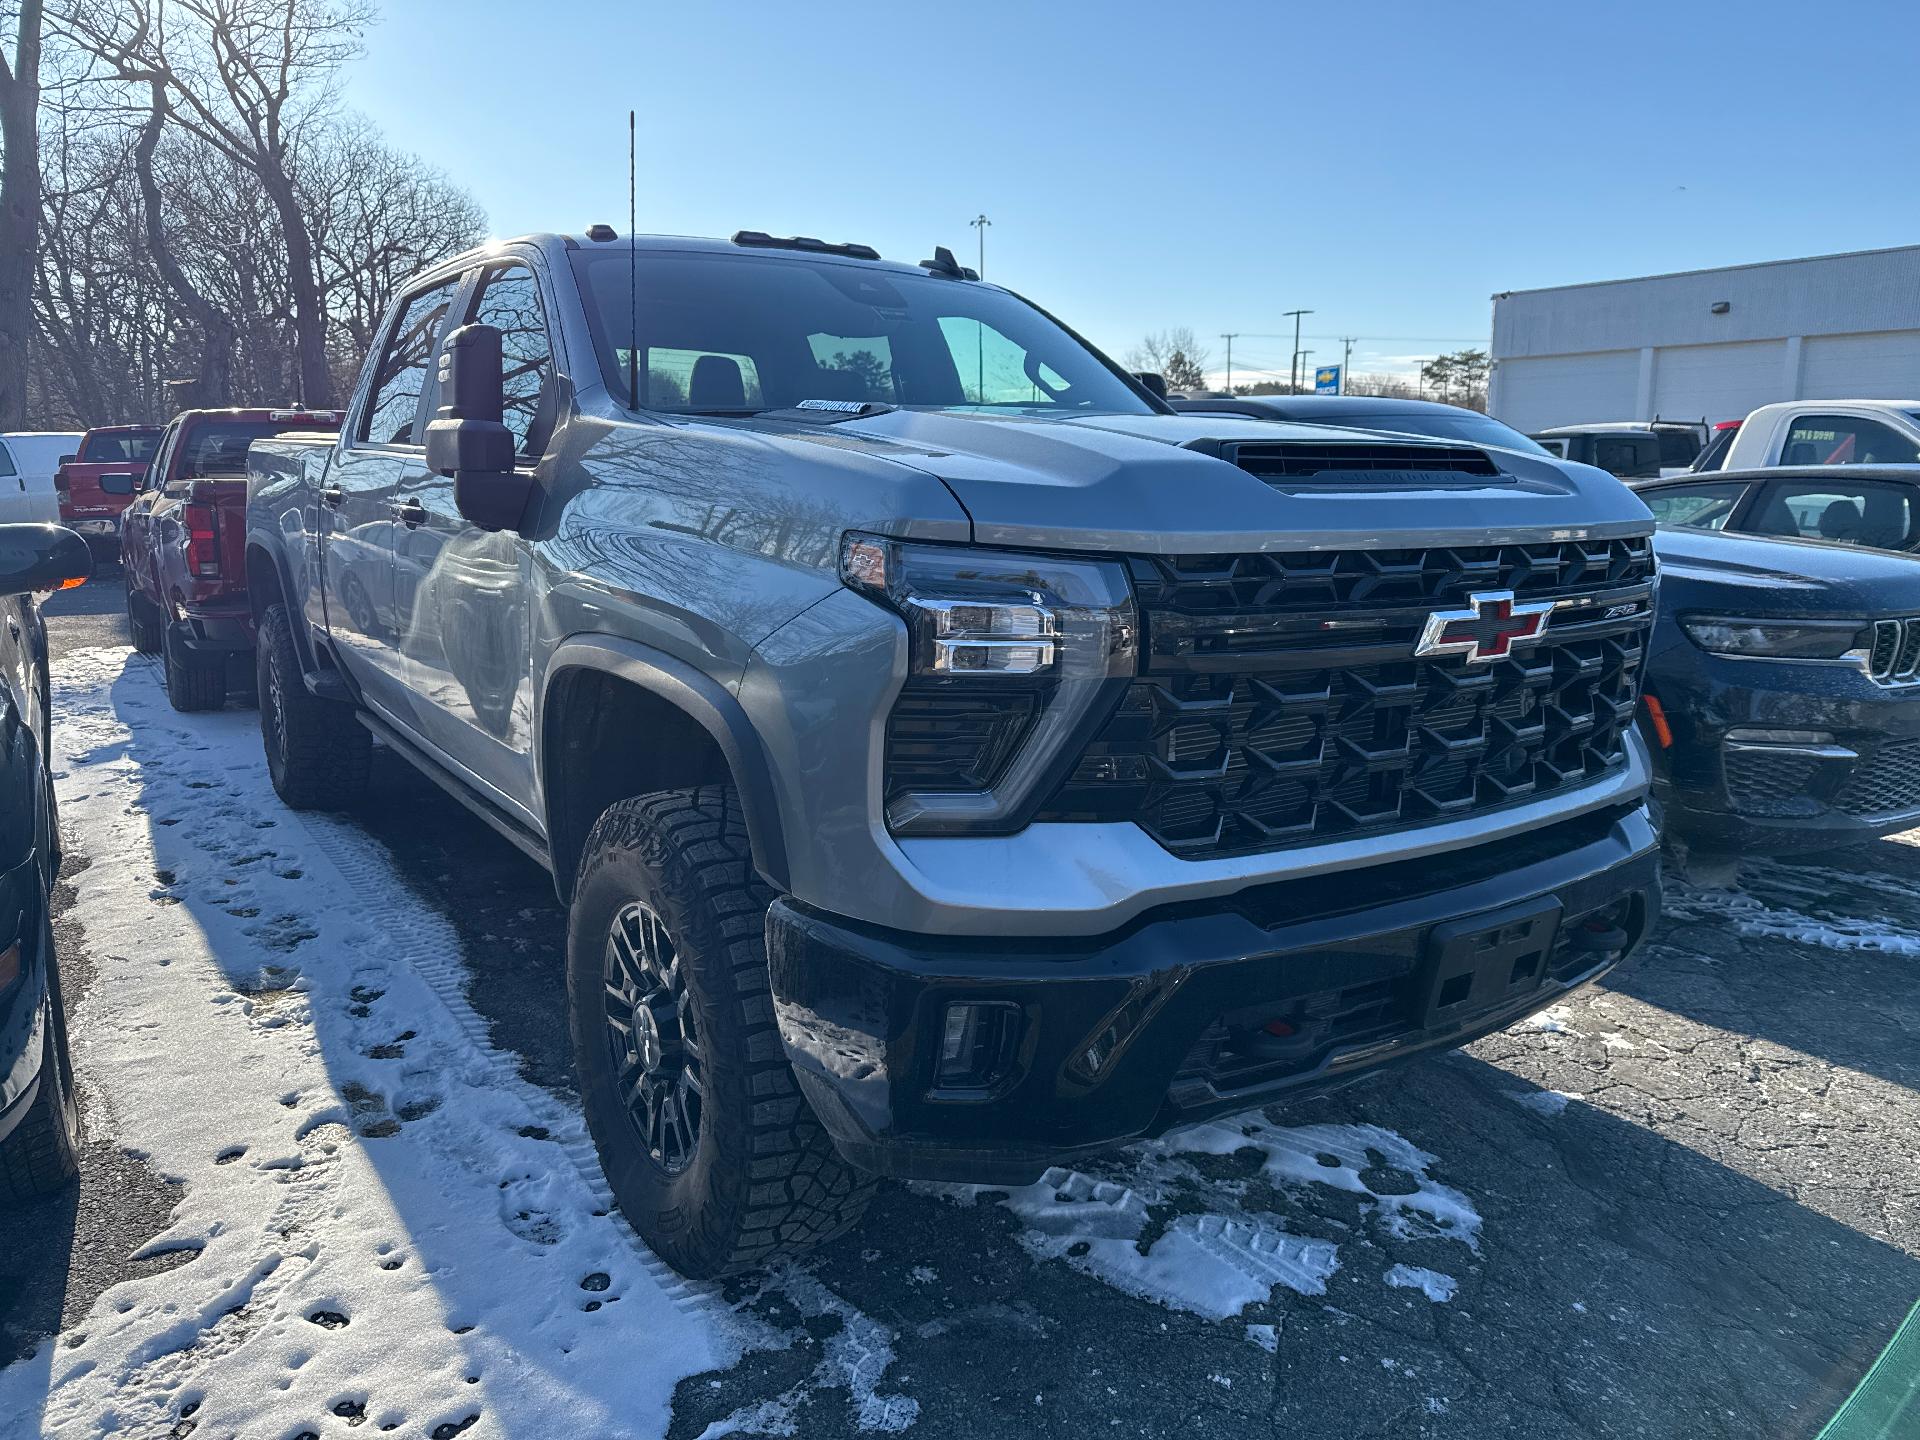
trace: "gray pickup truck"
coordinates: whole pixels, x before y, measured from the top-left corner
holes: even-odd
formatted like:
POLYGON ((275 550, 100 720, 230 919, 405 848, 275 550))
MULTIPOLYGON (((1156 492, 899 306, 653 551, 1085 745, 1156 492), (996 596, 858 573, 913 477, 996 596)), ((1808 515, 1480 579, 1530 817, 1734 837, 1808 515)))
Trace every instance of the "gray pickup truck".
POLYGON ((603 228, 493 245, 423 273, 394 302, 339 434, 259 440, 250 452, 246 567, 259 627, 261 726, 274 785, 293 807, 348 807, 363 789, 376 736, 549 870, 569 910, 567 1003, 585 1114, 621 1208, 664 1258, 691 1276, 748 1268, 837 1234, 858 1219, 877 1174, 1013 1185, 1085 1152, 1321 1088, 1506 1026, 1614 966, 1647 932, 1659 900, 1646 756, 1632 724, 1657 583, 1646 508, 1603 472, 1512 451, 1217 416, 1182 416, 1044 312, 937 253, 923 264, 886 263, 866 247, 742 232, 729 241, 620 237, 603 228))

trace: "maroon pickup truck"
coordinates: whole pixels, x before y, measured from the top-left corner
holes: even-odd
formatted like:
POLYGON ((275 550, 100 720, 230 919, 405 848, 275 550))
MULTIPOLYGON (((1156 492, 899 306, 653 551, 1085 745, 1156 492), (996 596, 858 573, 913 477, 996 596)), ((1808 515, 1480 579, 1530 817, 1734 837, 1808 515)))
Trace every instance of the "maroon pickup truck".
POLYGON ((130 629, 135 647, 144 653, 164 653, 167 691, 173 707, 182 711, 217 709, 226 703, 230 661, 251 652, 253 640, 244 555, 247 448, 254 440, 290 431, 332 431, 340 424, 336 412, 262 408, 184 411, 168 423, 122 522, 122 555, 130 629))
POLYGON ((88 429, 74 454, 63 458, 54 478, 62 523, 86 537, 96 555, 111 556, 119 549, 122 512, 148 466, 163 432, 159 426, 119 425, 88 429))

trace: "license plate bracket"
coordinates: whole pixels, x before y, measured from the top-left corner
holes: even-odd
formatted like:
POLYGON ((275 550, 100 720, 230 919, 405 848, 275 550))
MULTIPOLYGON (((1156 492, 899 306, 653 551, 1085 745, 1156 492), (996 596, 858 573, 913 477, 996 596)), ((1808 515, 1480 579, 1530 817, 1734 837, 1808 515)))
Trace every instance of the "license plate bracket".
POLYGON ((1430 1029, 1462 1022, 1509 1005, 1538 990, 1545 980, 1561 918, 1561 906, 1557 898, 1547 897, 1435 926, 1428 939, 1423 1028, 1430 1029))

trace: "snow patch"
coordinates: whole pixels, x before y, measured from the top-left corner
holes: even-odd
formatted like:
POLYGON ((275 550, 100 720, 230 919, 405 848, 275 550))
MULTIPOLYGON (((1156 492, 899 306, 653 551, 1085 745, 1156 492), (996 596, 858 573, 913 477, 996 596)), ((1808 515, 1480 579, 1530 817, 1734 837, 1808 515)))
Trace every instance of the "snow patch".
POLYGON ((1455 1277, 1428 1269, 1404 1264, 1395 1264, 1384 1273, 1383 1280, 1388 1287, 1416 1289, 1424 1293, 1427 1299, 1435 1303, 1451 1302, 1457 1292, 1459 1283, 1455 1277))
POLYGON ((1584 1094, 1554 1090, 1535 1090, 1524 1092, 1508 1092, 1510 1098, 1516 1103, 1546 1117, 1557 1117, 1563 1113, 1571 1101, 1584 1099, 1584 1094))

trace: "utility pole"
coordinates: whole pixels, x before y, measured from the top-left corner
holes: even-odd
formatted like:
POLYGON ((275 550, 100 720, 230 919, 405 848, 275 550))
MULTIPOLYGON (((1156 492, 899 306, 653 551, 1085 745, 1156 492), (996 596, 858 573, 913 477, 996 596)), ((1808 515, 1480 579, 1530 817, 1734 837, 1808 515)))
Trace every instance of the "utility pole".
POLYGON ((1337 393, 1345 395, 1350 369, 1350 359, 1353 346, 1359 337, 1342 337, 1343 348, 1344 346, 1339 389, 1337 393))
POLYGON ((979 244, 977 272, 983 280, 985 271, 984 262, 984 243, 985 231, 992 223, 985 214, 981 213, 969 224, 978 231, 979 239, 979 244))
POLYGON ((1294 354, 1290 385, 1292 393, 1299 394, 1299 366, 1301 317, 1315 312, 1306 308, 1282 313, 1295 319, 1294 354))
POLYGON ((1308 349, 1297 352, 1302 381, 1312 378, 1312 372, 1310 367, 1306 365, 1305 361, 1314 351, 1308 349))
POLYGON ((1221 337, 1226 341, 1226 388, 1229 395, 1233 393, 1232 341, 1241 332, 1223 332, 1221 337))

